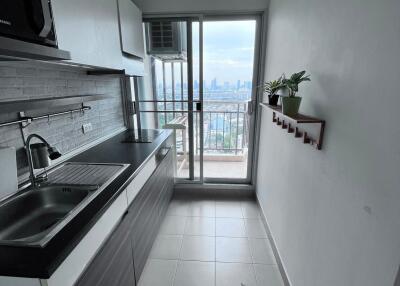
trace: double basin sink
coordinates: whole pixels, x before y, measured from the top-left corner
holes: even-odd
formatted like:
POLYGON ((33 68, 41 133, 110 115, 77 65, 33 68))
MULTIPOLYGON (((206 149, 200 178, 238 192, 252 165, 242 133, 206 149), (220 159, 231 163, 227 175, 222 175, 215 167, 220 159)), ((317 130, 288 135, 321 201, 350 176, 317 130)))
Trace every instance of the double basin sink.
POLYGON ((70 183, 64 184, 58 182, 64 180, 58 176, 53 176, 55 183, 51 181, 51 172, 49 175, 49 182, 39 187, 28 187, 5 199, 0 202, 0 245, 16 245, 43 246, 90 202, 95 197, 103 190, 120 174, 124 171, 127 165, 119 164, 71 164, 67 163, 57 169, 66 182, 71 181, 79 182, 79 184, 70 183), (115 167, 106 172, 92 172, 82 170, 94 169, 103 170, 111 166, 115 167), (78 181, 77 176, 86 176, 88 184, 82 183, 82 179, 78 181), (75 168, 75 177, 71 175, 75 168), (94 184, 97 180, 100 184, 94 184))

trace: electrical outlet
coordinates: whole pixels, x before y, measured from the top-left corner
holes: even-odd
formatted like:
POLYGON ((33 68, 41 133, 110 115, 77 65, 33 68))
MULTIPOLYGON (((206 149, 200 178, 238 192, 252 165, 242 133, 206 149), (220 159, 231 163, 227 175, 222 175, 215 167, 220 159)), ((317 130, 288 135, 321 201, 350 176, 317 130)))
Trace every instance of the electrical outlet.
POLYGON ((82 125, 82 132, 85 134, 93 130, 93 127, 91 123, 86 123, 82 125))

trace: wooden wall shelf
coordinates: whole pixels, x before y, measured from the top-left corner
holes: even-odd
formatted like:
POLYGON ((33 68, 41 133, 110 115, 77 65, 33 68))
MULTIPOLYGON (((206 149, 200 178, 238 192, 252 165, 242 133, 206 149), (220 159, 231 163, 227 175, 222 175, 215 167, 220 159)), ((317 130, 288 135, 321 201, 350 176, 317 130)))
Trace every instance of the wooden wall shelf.
POLYGON ((313 117, 301 114, 300 113, 295 116, 289 116, 282 114, 282 106, 273 106, 266 103, 259 103, 262 107, 270 109, 273 113, 272 121, 282 128, 282 129, 286 129, 288 133, 293 133, 296 138, 301 138, 304 144, 309 144, 320 150, 322 149, 322 145, 325 126, 325 120, 320 119, 313 117), (302 124, 315 124, 319 125, 319 131, 318 138, 314 139, 305 131, 301 131, 298 125, 302 124))

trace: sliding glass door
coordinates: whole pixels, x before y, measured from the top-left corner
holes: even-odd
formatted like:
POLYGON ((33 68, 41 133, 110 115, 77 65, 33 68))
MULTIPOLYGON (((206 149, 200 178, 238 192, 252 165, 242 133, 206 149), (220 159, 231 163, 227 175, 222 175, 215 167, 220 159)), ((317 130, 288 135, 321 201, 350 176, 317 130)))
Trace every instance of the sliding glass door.
POLYGON ((177 19, 159 18, 147 20, 146 31, 149 73, 151 77, 152 98, 140 99, 141 117, 153 116, 157 128, 172 129, 175 135, 176 153, 176 177, 179 182, 198 183, 208 182, 219 183, 250 183, 252 161, 249 155, 252 151, 254 126, 254 106, 257 82, 257 70, 255 66, 258 50, 258 31, 259 19, 255 17, 201 17, 195 18, 185 18, 177 19))
POLYGON ((256 33, 257 19, 214 17, 205 19, 203 25, 203 44, 204 56, 203 60, 204 92, 203 101, 204 127, 203 131, 204 145, 203 165, 204 169, 204 180, 211 182, 249 182, 251 172, 252 158, 249 154, 252 144, 249 134, 253 128, 252 111, 253 96, 255 96, 256 86, 256 81, 254 77, 254 58, 256 50, 256 33))
POLYGON ((152 98, 143 98, 139 99, 141 117, 154 117, 155 128, 173 130, 175 138, 176 177, 179 182, 202 183, 201 167, 198 163, 200 159, 198 149, 202 140, 201 135, 194 126, 201 126, 202 115, 201 110, 202 103, 201 94, 197 87, 201 73, 199 69, 200 58, 200 22, 198 18, 188 18, 172 19, 164 18, 162 19, 149 19, 145 24, 147 50, 148 56, 147 60, 148 72, 152 80, 151 84, 152 98))

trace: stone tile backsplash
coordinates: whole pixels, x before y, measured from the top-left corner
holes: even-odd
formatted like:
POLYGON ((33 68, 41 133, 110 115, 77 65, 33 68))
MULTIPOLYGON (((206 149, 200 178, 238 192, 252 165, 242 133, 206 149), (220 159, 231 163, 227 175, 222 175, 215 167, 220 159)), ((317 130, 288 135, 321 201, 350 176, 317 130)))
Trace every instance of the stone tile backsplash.
MULTIPOLYGON (((5 101, 80 95, 103 94, 108 95, 109 99, 87 102, 92 109, 82 114, 74 113, 72 118, 70 114, 54 117, 50 121, 46 119, 35 121, 25 129, 25 134, 37 133, 54 145, 64 154, 100 138, 108 135, 124 127, 120 80, 118 77, 106 76, 88 76, 84 70, 70 67, 45 64, 19 63, 12 63, 8 64, 2 63, 0 67, 0 104, 5 101), (82 124, 91 122, 93 130, 84 135, 82 131, 82 124)), ((15 146, 17 153, 18 176, 27 172, 27 163, 21 130, 18 124, 0 128, 0 147, 15 146)), ((41 110, 30 111, 25 109, 27 115, 32 116, 61 111, 80 106, 68 106, 55 109, 49 109, 45 107, 41 110)), ((0 122, 18 119, 17 112, 0 114, 0 122)))

